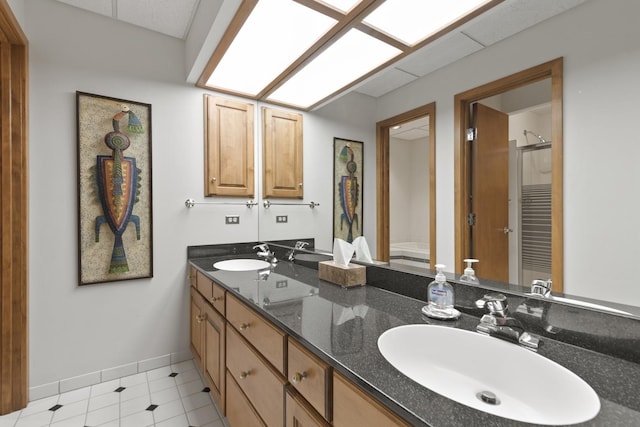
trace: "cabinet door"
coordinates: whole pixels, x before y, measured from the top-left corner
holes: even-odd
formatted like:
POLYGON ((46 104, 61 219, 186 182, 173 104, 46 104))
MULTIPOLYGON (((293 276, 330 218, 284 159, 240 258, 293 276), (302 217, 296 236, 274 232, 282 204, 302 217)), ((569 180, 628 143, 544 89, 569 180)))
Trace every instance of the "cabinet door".
POLYGON ((203 336, 204 355, 203 372, 206 380, 211 390, 211 394, 217 402, 220 408, 225 408, 225 383, 224 379, 225 371, 225 321, 210 305, 203 306, 205 318, 203 336))
POLYGON ((295 391, 287 390, 286 397, 286 427, 327 427, 331 425, 328 423, 312 410, 307 408, 304 400, 295 391))
POLYGON ((228 371, 226 377, 226 382, 228 386, 228 396, 226 410, 226 416, 230 426, 233 427, 265 427, 265 425, 260 418, 243 393, 240 388, 228 371))
POLYGON ((302 118, 301 114, 275 110, 263 106, 263 187, 264 197, 303 198, 303 141, 302 118))
POLYGON ((205 195, 236 196, 253 197, 254 193, 254 114, 253 105, 241 102, 205 95, 205 195))
POLYGON ((204 318, 201 307, 205 304, 203 299, 194 288, 191 288, 190 322, 191 348, 192 353, 197 364, 202 368, 202 359, 203 349, 202 347, 203 327, 204 318))
POLYGON ((333 379, 333 427, 347 427, 359 425, 370 427, 411 426, 406 422, 376 401, 373 398, 341 376, 334 372, 333 379))

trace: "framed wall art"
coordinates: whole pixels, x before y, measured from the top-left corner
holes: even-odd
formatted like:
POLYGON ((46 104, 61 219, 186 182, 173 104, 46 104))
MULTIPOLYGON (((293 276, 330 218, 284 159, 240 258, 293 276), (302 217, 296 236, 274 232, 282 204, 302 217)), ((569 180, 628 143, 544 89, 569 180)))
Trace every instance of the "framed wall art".
POLYGON ((362 236, 363 212, 362 196, 363 168, 363 143, 340 138, 334 138, 334 177, 333 200, 333 237, 342 239, 350 243, 357 237, 362 236))
POLYGON ((153 277, 151 154, 151 105, 137 102, 80 92, 76 92, 78 152, 78 211, 79 285, 153 277))

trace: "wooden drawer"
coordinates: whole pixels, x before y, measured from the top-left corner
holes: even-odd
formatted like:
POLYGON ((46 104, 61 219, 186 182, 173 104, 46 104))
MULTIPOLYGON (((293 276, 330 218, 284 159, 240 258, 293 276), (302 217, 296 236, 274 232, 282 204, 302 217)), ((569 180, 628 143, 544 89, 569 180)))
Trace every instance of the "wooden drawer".
POLYGON ((226 416, 231 427, 266 427, 245 396, 238 385, 227 370, 226 375, 227 393, 226 416))
POLYGON ((294 388, 327 420, 331 421, 329 406, 329 387, 331 370, 325 363, 292 339, 288 338, 288 378, 294 388))
POLYGON ((212 281, 208 278, 201 272, 197 270, 196 275, 196 287, 197 289, 207 301, 211 301, 212 295, 213 290, 212 289, 213 285, 212 281))
POLYGON ((212 282, 212 297, 208 300, 218 312, 224 317, 225 315, 225 289, 217 283, 212 282))
POLYGON ((227 324, 227 369, 263 420, 269 426, 282 426, 284 421, 284 390, 285 380, 256 353, 233 328, 227 324))
POLYGON ((359 425, 370 427, 388 427, 393 426, 410 427, 410 424, 399 417, 363 391, 358 388, 336 372, 333 372, 333 427, 348 427, 359 425))
POLYGON ((313 410, 307 408, 308 403, 294 390, 287 389, 286 396, 286 427, 330 427, 330 424, 321 417, 313 410))
POLYGON ((277 329, 267 321, 230 294, 227 294, 226 316, 229 323, 252 345, 284 376, 284 353, 286 342, 286 335, 281 331, 277 329))

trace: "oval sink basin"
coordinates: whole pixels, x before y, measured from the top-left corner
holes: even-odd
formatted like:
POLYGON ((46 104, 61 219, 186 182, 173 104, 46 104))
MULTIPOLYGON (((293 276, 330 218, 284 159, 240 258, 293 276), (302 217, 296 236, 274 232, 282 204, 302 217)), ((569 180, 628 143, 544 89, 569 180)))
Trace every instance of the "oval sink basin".
POLYGON ((271 265, 267 262, 262 260, 252 259, 231 259, 229 260, 219 261, 213 264, 213 267, 219 270, 230 271, 247 271, 258 270, 269 267, 271 265))
POLYGON ((383 356, 398 370, 413 380, 435 392, 464 405, 508 419, 543 425, 565 425, 583 422, 591 419, 597 415, 600 409, 600 401, 594 390, 578 376, 560 365, 535 353, 508 342, 474 332, 448 327, 429 325, 406 325, 387 330, 378 338, 378 346, 383 356))

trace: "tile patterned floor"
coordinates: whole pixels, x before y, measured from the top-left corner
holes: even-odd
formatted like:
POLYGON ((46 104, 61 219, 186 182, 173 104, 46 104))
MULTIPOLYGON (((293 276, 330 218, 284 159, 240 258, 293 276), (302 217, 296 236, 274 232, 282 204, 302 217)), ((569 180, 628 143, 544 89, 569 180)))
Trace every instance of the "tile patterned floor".
POLYGON ((0 417, 0 427, 169 427, 222 427, 226 426, 217 407, 211 398, 192 360, 149 371, 42 399, 30 402, 25 409, 0 417))

